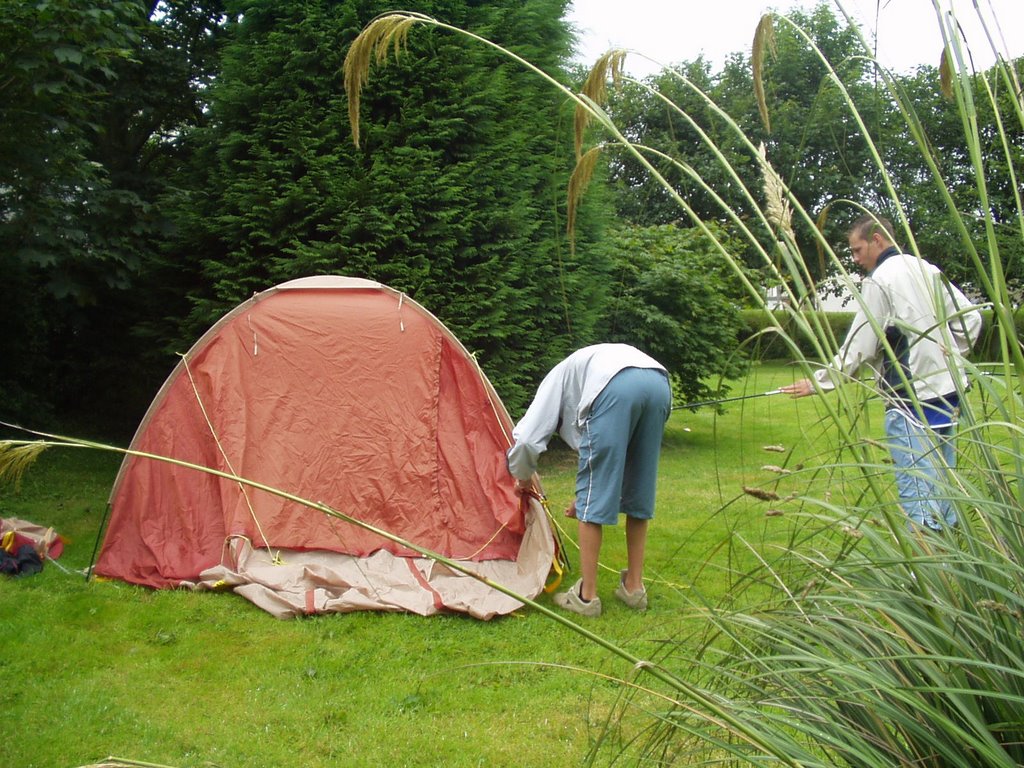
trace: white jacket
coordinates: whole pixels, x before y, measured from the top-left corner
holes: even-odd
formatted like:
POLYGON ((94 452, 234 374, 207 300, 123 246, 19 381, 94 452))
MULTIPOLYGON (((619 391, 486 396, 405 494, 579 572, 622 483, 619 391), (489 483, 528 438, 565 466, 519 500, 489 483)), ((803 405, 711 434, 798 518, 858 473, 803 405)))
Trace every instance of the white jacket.
POLYGON ((615 375, 626 368, 653 368, 665 372, 664 367, 653 358, 627 344, 606 343, 585 347, 574 352, 555 366, 544 378, 528 410, 513 430, 514 444, 507 453, 509 471, 514 477, 525 480, 530 478, 536 470, 540 454, 544 452, 556 430, 572 450, 578 450, 582 437, 581 428, 595 400, 615 375))
POLYGON ((843 344, 828 368, 817 371, 815 377, 825 389, 833 388, 840 376, 856 376, 864 364, 874 370, 880 393, 890 401, 907 401, 903 380, 868 318, 874 318, 880 331, 888 338, 919 401, 926 401, 948 395, 967 386, 962 362, 980 336, 982 315, 957 287, 946 280, 936 266, 920 258, 891 249, 881 255, 875 268, 860 286, 864 306, 859 306, 843 344))

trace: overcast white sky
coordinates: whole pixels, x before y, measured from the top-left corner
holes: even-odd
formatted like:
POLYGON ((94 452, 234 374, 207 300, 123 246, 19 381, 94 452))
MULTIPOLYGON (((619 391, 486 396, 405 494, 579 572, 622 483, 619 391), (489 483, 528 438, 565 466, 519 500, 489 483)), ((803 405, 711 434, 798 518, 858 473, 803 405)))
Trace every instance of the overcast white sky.
MULTIPOLYGON (((810 10, 816 3, 810 0, 575 0, 568 18, 581 33, 577 60, 589 65, 611 46, 633 49, 665 65, 694 59, 701 53, 719 70, 727 55, 739 51, 748 53, 760 16, 769 8, 784 13, 796 7, 810 10)), ((842 0, 844 6, 860 23, 870 41, 877 32, 878 57, 882 64, 903 74, 922 64, 937 66, 943 44, 932 0, 842 0)), ((1013 57, 1024 55, 1024 0, 977 0, 987 19, 996 18, 1006 43, 998 42, 999 33, 993 23, 988 26, 1004 54, 1013 57)), ((983 33, 971 0, 938 0, 943 9, 952 7, 963 28, 977 67, 986 68, 994 61, 990 46, 983 33)), ((627 59, 627 72, 640 78, 661 68, 634 54, 627 59)))

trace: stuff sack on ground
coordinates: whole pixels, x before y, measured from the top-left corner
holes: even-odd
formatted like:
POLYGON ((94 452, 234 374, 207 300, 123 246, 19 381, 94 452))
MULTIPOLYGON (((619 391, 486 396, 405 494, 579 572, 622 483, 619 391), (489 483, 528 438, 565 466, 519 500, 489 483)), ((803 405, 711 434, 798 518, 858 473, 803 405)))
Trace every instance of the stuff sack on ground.
POLYGON ((15 518, 0 519, 0 573, 7 575, 28 575, 40 572, 43 567, 43 555, 55 559, 59 557, 63 549, 63 541, 53 529, 15 518))

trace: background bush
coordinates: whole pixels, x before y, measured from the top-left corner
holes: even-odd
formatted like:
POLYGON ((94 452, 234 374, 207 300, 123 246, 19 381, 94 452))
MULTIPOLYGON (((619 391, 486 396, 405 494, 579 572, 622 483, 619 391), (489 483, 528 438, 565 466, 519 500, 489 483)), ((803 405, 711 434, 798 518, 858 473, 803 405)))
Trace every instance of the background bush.
MULTIPOLYGON (((816 354, 812 339, 802 332, 787 316, 785 312, 759 308, 757 309, 744 309, 741 314, 743 324, 737 339, 739 345, 750 349, 750 356, 756 359, 791 361, 795 359, 789 344, 783 341, 775 327, 776 320, 780 323, 783 330, 797 346, 801 355, 813 358, 816 354)), ((854 316, 854 312, 806 312, 805 316, 817 316, 824 326, 830 327, 833 337, 841 342, 847 331, 854 316)))
MULTIPOLYGON (((740 314, 742 324, 737 335, 737 344, 748 349, 750 358, 764 360, 775 360, 791 362, 795 359, 789 345, 783 341, 775 330, 773 315, 777 318, 792 341, 797 344, 801 355, 812 359, 816 357, 812 339, 805 334, 782 313, 763 309, 743 309, 740 314)), ((975 362, 991 362, 1001 360, 1002 356, 999 348, 998 319, 991 310, 983 310, 984 330, 981 338, 975 348, 972 358, 975 362)), ((838 343, 845 337, 855 312, 807 312, 805 316, 817 315, 830 330, 838 343)), ((1024 307, 1015 312, 1014 319, 1017 336, 1024 334, 1024 307)))

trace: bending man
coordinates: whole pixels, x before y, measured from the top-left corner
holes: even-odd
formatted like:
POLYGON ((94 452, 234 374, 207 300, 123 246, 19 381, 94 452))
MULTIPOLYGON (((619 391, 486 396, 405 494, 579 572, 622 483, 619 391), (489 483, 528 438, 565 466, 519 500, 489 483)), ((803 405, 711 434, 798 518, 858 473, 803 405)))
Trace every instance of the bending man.
POLYGON ((625 514, 628 567, 621 572, 616 597, 633 609, 646 610, 648 598, 642 581, 648 522, 653 517, 658 463, 664 426, 671 411, 671 392, 665 368, 650 356, 626 344, 599 344, 579 349, 554 367, 542 381, 532 403, 513 431, 515 443, 508 452, 508 466, 521 491, 530 488, 539 457, 556 431, 579 456, 574 506, 579 529, 581 579, 567 591, 553 596, 557 606, 587 616, 600 616, 602 603, 597 595, 597 573, 603 526, 617 524, 619 512, 625 514))

